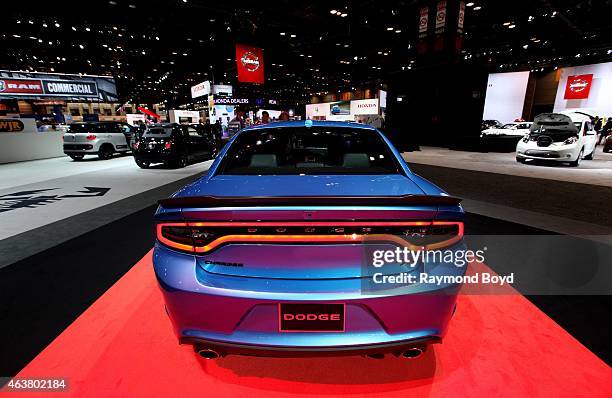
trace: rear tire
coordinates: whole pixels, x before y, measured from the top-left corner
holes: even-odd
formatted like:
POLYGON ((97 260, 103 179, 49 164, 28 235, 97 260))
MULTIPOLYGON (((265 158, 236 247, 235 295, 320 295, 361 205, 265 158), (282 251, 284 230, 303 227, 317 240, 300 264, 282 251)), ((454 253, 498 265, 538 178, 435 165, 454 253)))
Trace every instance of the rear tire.
POLYGON ((187 166, 188 164, 188 158, 187 154, 183 153, 183 154, 178 155, 178 157, 173 163, 175 168, 183 168, 187 166))
POLYGON ((110 159, 113 155, 114 151, 114 148, 109 144, 105 144, 100 147, 98 155, 99 159, 104 160, 110 159))
POLYGON ((148 169, 150 167, 150 163, 149 162, 145 162, 138 159, 135 159, 136 164, 141 168, 144 169, 148 169))
POLYGON ((69 155, 68 155, 71 159, 75 161, 79 161, 83 159, 84 157, 84 155, 80 154, 71 154, 69 155))

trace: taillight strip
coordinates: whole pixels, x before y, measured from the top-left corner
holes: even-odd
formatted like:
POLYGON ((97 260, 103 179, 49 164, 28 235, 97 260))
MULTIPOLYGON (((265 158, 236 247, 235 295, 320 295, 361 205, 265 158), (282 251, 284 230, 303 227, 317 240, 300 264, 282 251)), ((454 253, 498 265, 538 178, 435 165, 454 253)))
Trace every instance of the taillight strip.
POLYGON ((227 243, 292 243, 307 242, 314 243, 318 242, 325 243, 358 243, 366 241, 389 241, 408 247, 412 250, 431 250, 449 246, 458 242, 464 237, 464 222, 452 221, 400 221, 394 222, 364 221, 342 222, 322 221, 304 222, 300 221, 294 222, 193 222, 159 223, 156 229, 158 240, 167 246, 182 250, 198 253, 207 253, 227 243), (196 247, 172 241, 163 236, 162 227, 211 227, 280 226, 284 227, 297 226, 304 226, 308 227, 317 226, 434 226, 437 225, 458 225, 458 234, 447 240, 423 247, 412 244, 396 235, 386 234, 300 235, 263 235, 259 234, 247 235, 243 234, 227 235, 218 238, 206 245, 196 247))

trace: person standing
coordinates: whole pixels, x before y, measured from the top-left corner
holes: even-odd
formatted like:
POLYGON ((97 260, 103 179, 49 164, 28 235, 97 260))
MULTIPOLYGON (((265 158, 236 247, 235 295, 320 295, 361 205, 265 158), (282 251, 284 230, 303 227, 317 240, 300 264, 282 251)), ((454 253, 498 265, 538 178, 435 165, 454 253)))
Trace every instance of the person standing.
POLYGON ((599 133, 598 146, 603 140, 604 144, 605 142, 606 137, 610 134, 612 134, 612 117, 609 117, 606 122, 601 129, 599 133))
POLYGON ((212 128, 215 139, 217 150, 218 152, 221 148, 221 146, 223 131, 223 127, 222 127, 220 119, 217 119, 212 128))

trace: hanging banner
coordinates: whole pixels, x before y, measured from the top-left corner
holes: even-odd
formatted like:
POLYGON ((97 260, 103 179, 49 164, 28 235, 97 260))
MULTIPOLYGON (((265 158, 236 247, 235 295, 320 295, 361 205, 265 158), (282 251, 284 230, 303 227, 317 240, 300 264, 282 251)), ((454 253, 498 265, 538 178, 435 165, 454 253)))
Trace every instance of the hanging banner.
POLYGON ((459 4, 459 8, 457 24, 457 29, 458 33, 463 33, 464 26, 465 10, 465 4, 462 0, 459 4))
POLYGON ((238 76, 238 82, 264 84, 264 67, 263 50, 260 48, 249 46, 242 44, 236 44, 236 60, 238 76))
POLYGON ((435 27, 436 33, 440 33, 443 32, 445 27, 446 21, 447 2, 446 0, 442 0, 437 3, 436 14, 436 18, 435 27))
POLYGON ((55 74, 37 72, 27 72, 0 70, 0 99, 43 99, 61 96, 63 100, 97 100, 107 102, 113 102, 118 100, 114 78, 107 76, 55 74))
POLYGON ((572 99, 588 99, 593 79, 593 74, 585 74, 583 75, 568 76, 564 97, 567 100, 572 99))
POLYGON ((422 37, 426 35, 428 28, 429 11, 428 7, 423 7, 420 9, 419 18, 419 27, 418 31, 419 33, 419 37, 422 37))
POLYGON ((191 87, 191 95, 193 99, 208 95, 211 93, 211 86, 210 81, 205 81, 203 82, 191 87))

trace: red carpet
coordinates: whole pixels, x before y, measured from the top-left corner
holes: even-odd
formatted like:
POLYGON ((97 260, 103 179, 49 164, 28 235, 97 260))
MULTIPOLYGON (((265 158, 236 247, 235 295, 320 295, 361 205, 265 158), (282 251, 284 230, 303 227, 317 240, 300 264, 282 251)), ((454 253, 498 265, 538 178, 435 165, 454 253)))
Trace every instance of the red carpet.
POLYGON ((110 289, 21 372, 19 376, 59 376, 70 378, 69 393, 16 393, 15 397, 39 396, 78 397, 209 397, 260 396, 264 397, 304 395, 313 396, 383 396, 412 397, 416 396, 523 397, 612 397, 612 370, 549 318, 520 295, 461 296, 455 316, 444 344, 438 345, 417 360, 388 359, 370 360, 358 357, 338 358, 283 359, 227 357, 212 363, 199 359, 188 346, 178 346, 163 308, 150 263, 150 253, 110 289))

